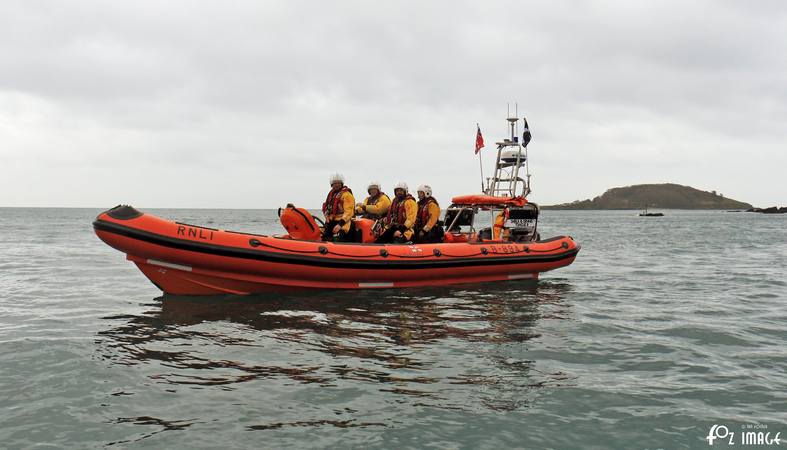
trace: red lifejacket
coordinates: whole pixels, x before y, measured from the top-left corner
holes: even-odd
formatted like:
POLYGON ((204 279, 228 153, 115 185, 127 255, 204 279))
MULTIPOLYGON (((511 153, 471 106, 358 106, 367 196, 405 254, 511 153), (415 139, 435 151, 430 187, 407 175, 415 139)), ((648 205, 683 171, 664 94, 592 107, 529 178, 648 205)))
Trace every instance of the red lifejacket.
POLYGON ((429 216, 428 206, 431 202, 439 206, 438 202, 434 198, 430 196, 418 201, 418 210, 416 224, 416 228, 421 228, 428 222, 429 216))
POLYGON ((400 225, 404 225, 406 218, 406 213, 405 202, 409 199, 415 201, 411 194, 407 194, 404 199, 400 201, 398 197, 394 197, 391 205, 388 211, 385 221, 387 225, 395 224, 400 225))
POLYGON ((322 208, 323 212, 326 216, 329 215, 335 216, 344 214, 341 198, 342 196, 341 194, 345 192, 353 193, 348 187, 344 186, 342 188, 336 191, 332 189, 328 194, 322 208))

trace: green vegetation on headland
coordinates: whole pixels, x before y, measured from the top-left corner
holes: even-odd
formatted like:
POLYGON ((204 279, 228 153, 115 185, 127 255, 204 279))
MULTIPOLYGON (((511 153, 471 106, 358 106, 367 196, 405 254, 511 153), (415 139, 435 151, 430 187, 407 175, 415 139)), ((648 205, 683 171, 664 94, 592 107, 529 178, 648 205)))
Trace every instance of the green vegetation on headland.
POLYGON ((687 186, 669 183, 664 184, 643 184, 609 189, 603 195, 590 199, 555 205, 543 206, 542 209, 571 210, 608 210, 653 208, 660 209, 701 209, 705 210, 750 209, 753 205, 727 198, 715 191, 709 192, 703 191, 687 186))

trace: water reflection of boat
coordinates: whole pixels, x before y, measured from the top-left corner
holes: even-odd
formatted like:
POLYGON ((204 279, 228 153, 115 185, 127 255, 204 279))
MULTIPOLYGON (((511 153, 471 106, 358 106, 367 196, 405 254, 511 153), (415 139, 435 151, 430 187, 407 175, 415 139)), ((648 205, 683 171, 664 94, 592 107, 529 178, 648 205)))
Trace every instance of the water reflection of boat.
POLYGON ((329 387, 344 383, 371 383, 354 386, 412 397, 442 405, 460 403, 470 395, 481 396, 490 409, 518 408, 532 389, 565 379, 565 374, 531 372, 535 362, 516 352, 507 355, 508 344, 521 344, 539 335, 537 324, 542 318, 565 319, 569 308, 561 300, 568 286, 558 283, 515 282, 501 289, 445 288, 424 288, 406 292, 380 291, 375 297, 361 292, 303 293, 288 295, 259 294, 243 298, 230 296, 188 297, 164 295, 144 315, 105 317, 120 324, 100 333, 106 359, 112 363, 146 367, 151 378, 164 384, 232 387, 252 381, 314 383, 329 387))

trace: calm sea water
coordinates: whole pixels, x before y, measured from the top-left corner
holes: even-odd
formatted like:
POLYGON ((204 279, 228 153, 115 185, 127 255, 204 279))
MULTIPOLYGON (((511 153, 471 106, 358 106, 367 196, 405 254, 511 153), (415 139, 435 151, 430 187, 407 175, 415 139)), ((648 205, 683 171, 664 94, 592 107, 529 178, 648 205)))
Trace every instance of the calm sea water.
MULTIPOLYGON (((196 298, 163 296, 123 255, 100 242, 90 226, 98 209, 0 209, 0 446, 6 448, 614 448, 708 448, 705 438, 714 423, 737 433, 751 425, 787 436, 787 216, 743 213, 667 211, 664 218, 639 218, 635 212, 542 212, 541 236, 570 234, 584 246, 572 267, 542 275, 541 281, 420 289, 196 298)), ((150 210, 159 215, 185 222, 264 233, 280 232, 274 211, 228 210, 150 210)))

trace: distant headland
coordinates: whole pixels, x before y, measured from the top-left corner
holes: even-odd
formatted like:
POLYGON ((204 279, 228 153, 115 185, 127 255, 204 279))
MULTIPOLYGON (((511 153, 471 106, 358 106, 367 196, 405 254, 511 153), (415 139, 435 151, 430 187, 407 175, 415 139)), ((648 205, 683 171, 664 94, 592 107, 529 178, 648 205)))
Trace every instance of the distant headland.
POLYGON ((592 199, 579 200, 569 203, 554 205, 542 206, 543 209, 566 210, 612 210, 654 208, 669 209, 718 210, 745 210, 753 208, 751 204, 727 198, 715 191, 707 192, 687 186, 669 183, 663 184, 643 184, 609 189, 603 194, 592 199))

